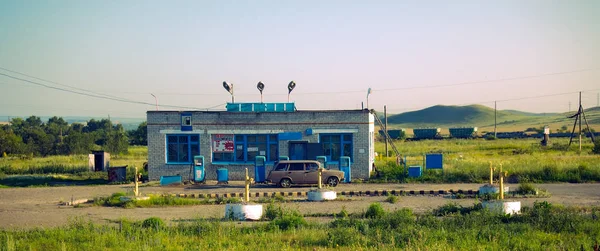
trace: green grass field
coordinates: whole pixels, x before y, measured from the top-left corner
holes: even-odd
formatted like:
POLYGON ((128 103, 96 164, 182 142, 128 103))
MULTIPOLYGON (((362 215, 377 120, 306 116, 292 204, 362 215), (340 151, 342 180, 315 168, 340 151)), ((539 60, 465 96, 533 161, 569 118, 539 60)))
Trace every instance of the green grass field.
MULTIPOLYGON (((422 178, 411 180, 418 182, 457 182, 480 183, 489 179, 489 171, 490 161, 496 167, 502 166, 504 171, 508 172, 509 181, 524 182, 579 182, 600 181, 600 155, 591 153, 593 145, 589 140, 583 143, 582 152, 578 153, 578 144, 574 143, 571 147, 567 149, 568 139, 551 139, 552 145, 548 147, 541 147, 537 139, 510 139, 488 140, 478 139, 464 140, 456 139, 454 140, 432 140, 397 142, 395 144, 401 154, 407 157, 407 166, 418 165, 423 167, 423 154, 430 153, 443 153, 444 163, 443 172, 438 170, 426 171, 422 178)), ((375 147, 379 157, 376 163, 382 173, 380 180, 406 180, 402 175, 404 169, 395 165, 395 157, 385 158, 384 143, 378 142, 375 147)))
MULTIPOLYGON (((108 181, 107 172, 92 172, 88 166, 88 155, 70 155, 68 156, 53 156, 28 158, 16 157, 0 158, 0 185, 9 186, 45 186, 75 184, 85 185, 96 184, 106 184, 108 181)), ((147 147, 143 146, 131 146, 127 154, 115 155, 111 155, 110 166, 123 166, 127 165, 127 175, 132 181, 135 171, 134 167, 138 167, 139 172, 143 172, 143 163, 147 161, 147 147)))
POLYGON ((376 203, 365 209, 364 213, 349 214, 342 211, 323 223, 308 221, 298 212, 281 210, 277 205, 269 204, 263 221, 247 224, 218 219, 185 220, 170 226, 165 225, 160 218, 152 217, 138 223, 123 219, 112 225, 97 225, 78 218, 65 227, 16 231, 0 230, 0 250, 231 250, 400 250, 590 250, 600 241, 600 209, 596 207, 570 207, 554 206, 545 202, 538 202, 532 208, 524 207, 521 214, 512 216, 493 214, 477 205, 466 208, 450 204, 435 209, 428 213, 415 214, 409 208, 388 212, 376 203))

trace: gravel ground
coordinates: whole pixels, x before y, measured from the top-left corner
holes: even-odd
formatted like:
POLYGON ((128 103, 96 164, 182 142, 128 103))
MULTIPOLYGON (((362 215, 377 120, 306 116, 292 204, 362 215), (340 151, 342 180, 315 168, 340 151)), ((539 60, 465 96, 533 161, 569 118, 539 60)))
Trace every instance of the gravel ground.
MULTIPOLYGON (((150 208, 137 208, 131 209, 100 207, 86 207, 76 208, 69 206, 62 206, 61 202, 80 199, 92 199, 96 197, 105 196, 118 192, 127 192, 132 190, 132 184, 127 185, 78 186, 56 187, 20 188, 6 188, 0 189, 0 229, 29 229, 39 227, 45 228, 66 225, 70 221, 81 218, 98 223, 107 223, 122 218, 140 220, 153 216, 160 217, 171 222, 182 221, 199 218, 220 218, 224 216, 225 205, 207 205, 176 207, 150 208)), ((281 204, 285 208, 294 209, 306 214, 337 213, 344 207, 349 213, 365 211, 371 203, 380 202, 388 210, 407 207, 416 212, 424 212, 448 203, 455 203, 469 207, 478 201, 474 199, 453 199, 446 196, 414 195, 416 196, 401 196, 396 204, 384 202, 386 196, 345 196, 345 200, 325 202, 308 202, 301 198, 281 204)), ((548 198, 534 198, 520 199, 524 206, 531 205, 534 201, 545 200, 555 204, 587 206, 591 205, 600 206, 600 182, 591 184, 540 184, 536 187, 548 190, 552 196, 548 198)), ((470 190, 477 190, 482 184, 342 184, 335 188, 336 191, 402 190, 470 190)), ((232 182, 227 185, 218 185, 210 183, 204 185, 167 187, 149 186, 144 186, 139 189, 145 194, 192 193, 238 193, 243 192, 243 182, 232 182)), ((312 187, 295 187, 288 189, 277 188, 273 186, 256 185, 251 188, 251 192, 267 192, 284 191, 288 192, 307 191, 312 187)), ((507 184, 512 188, 516 188, 517 184, 507 184)))

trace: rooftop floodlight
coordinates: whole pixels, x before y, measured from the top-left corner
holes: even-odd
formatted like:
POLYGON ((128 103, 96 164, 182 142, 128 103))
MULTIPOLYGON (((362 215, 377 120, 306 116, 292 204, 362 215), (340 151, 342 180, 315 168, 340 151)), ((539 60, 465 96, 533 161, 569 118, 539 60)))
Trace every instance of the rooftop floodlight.
POLYGON ((224 89, 230 93, 232 97, 232 103, 234 103, 234 95, 233 84, 230 84, 225 81, 224 80, 223 85, 224 89))
POLYGON ((263 103, 263 95, 264 85, 260 80, 257 85, 257 89, 260 91, 261 95, 261 103, 263 103))
POLYGON ((290 94, 295 87, 296 85, 297 84, 293 81, 291 81, 288 85, 288 104, 290 101, 290 94))

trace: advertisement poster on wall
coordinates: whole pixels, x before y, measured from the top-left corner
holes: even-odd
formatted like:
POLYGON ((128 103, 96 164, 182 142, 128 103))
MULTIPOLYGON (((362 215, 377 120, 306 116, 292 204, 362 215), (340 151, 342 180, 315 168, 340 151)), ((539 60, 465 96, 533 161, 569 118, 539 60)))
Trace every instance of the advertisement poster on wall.
POLYGON ((234 139, 233 141, 234 135, 232 134, 216 134, 215 136, 214 134, 212 140, 213 152, 217 153, 221 152, 222 153, 226 153, 233 152, 234 150, 234 139))

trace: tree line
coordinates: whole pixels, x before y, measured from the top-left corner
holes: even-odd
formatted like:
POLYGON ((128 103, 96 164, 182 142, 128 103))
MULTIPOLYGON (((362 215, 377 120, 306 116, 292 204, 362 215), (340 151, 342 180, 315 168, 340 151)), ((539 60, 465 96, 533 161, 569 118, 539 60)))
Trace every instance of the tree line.
POLYGON ((31 116, 25 119, 19 118, 13 118, 8 125, 4 125, 0 126, 0 153, 5 154, 22 154, 38 156, 58 155, 81 154, 90 153, 91 150, 102 150, 115 154, 126 153, 130 144, 141 145, 146 145, 146 122, 141 123, 136 130, 125 131, 121 124, 114 124, 108 119, 103 119, 99 120, 91 119, 85 123, 68 123, 63 118, 54 116, 49 118, 47 122, 43 122, 40 117, 35 116, 31 116))

